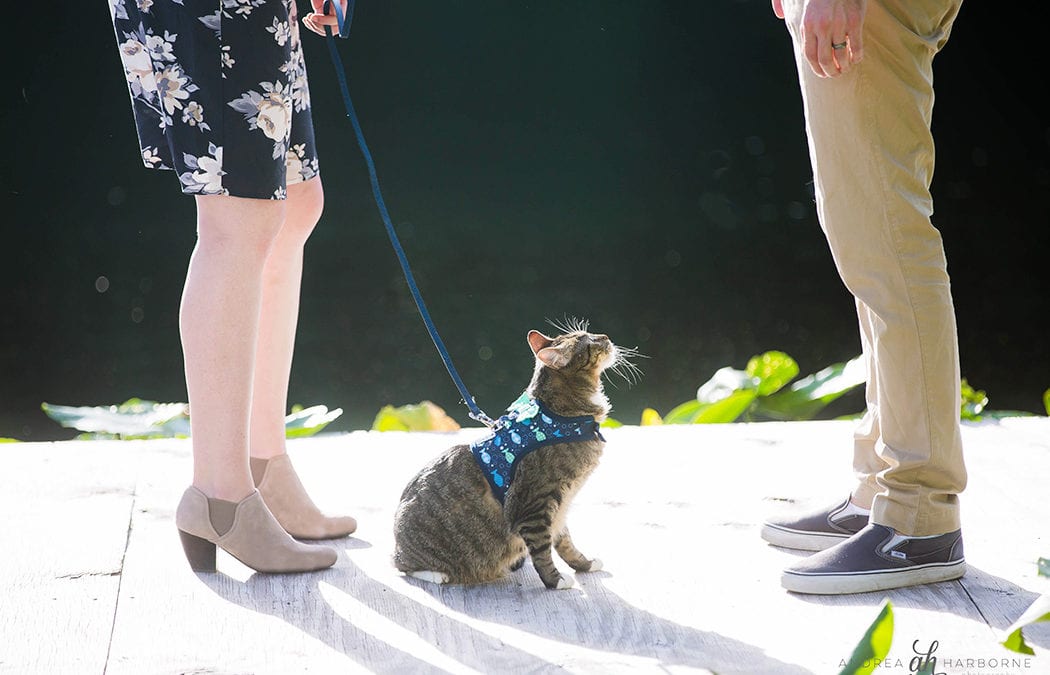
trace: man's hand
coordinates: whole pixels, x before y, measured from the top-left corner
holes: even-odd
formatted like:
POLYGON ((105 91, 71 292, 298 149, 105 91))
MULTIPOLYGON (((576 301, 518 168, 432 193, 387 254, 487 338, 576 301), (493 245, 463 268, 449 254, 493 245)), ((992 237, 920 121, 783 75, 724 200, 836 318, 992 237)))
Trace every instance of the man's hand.
MULTIPOLYGON (((820 77, 836 77, 850 71, 852 65, 860 62, 863 57, 862 27, 866 9, 866 0, 805 0, 799 27, 804 55, 814 73, 820 77)), ((779 18, 784 19, 782 0, 772 0, 773 13, 779 18)))
MULTIPOLYGON (((305 16, 302 21, 305 26, 310 30, 322 36, 325 36, 324 26, 330 26, 333 33, 338 33, 338 23, 334 7, 329 14, 325 16, 323 8, 325 0, 310 0, 314 11, 305 16)), ((347 0, 332 0, 335 2, 339 2, 345 15, 347 4, 347 0)))

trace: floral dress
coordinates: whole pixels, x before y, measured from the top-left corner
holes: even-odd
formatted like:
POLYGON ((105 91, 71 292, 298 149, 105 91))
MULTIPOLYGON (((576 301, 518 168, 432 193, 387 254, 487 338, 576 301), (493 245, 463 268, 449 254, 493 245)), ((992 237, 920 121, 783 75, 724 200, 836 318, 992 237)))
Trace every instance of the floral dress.
POLYGON ((184 193, 268 199, 285 199, 287 186, 313 178, 318 172, 306 71, 301 48, 295 0, 108 0, 120 54, 129 89, 142 159, 147 168, 175 170, 184 193))

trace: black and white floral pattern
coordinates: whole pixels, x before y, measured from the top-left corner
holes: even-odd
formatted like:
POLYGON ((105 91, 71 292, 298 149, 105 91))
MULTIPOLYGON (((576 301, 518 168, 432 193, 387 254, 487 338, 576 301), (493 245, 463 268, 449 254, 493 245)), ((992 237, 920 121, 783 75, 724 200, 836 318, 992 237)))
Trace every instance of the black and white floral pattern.
POLYGON ((301 47, 295 0, 109 0, 117 43, 128 85, 144 165, 149 168, 175 170, 184 193, 274 199, 286 198, 286 186, 316 177, 318 170, 306 69, 301 47))

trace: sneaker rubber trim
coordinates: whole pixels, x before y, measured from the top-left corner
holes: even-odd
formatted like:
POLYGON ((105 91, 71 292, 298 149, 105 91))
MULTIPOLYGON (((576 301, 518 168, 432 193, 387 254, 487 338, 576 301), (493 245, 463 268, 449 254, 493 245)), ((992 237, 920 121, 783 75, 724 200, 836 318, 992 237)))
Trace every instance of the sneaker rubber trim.
POLYGON ((930 563, 899 569, 874 570, 845 572, 810 572, 784 571, 781 578, 782 587, 793 592, 811 594, 845 594, 871 592, 909 586, 955 580, 962 577, 967 570, 965 559, 942 563, 930 563))
POLYGON ((818 532, 810 530, 799 530, 769 523, 765 523, 762 527, 760 534, 763 540, 773 545, 789 549, 811 551, 821 551, 831 547, 849 538, 851 535, 845 534, 818 532))

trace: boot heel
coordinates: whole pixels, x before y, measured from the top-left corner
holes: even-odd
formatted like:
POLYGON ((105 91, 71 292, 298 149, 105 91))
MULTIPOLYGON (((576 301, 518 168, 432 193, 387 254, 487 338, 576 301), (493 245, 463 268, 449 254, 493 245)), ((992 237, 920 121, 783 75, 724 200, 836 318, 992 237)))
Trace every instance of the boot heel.
POLYGON ((216 572, 216 544, 201 538, 179 530, 179 534, 186 557, 194 572, 216 572))

